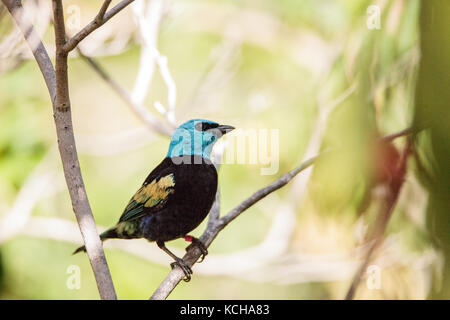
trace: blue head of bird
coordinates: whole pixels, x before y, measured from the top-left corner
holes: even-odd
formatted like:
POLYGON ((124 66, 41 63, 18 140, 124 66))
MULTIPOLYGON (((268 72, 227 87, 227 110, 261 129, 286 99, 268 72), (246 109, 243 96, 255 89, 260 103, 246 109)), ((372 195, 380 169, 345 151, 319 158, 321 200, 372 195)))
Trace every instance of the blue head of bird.
POLYGON ((193 119, 181 124, 172 135, 167 156, 178 161, 185 163, 189 161, 193 155, 209 161, 214 144, 226 133, 234 129, 234 127, 227 125, 221 125, 213 121, 201 119, 193 119))

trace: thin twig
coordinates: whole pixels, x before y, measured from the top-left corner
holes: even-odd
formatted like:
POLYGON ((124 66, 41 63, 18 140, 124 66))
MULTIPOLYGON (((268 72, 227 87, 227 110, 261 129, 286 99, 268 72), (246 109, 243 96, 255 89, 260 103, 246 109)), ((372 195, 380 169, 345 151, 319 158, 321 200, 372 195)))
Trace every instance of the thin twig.
POLYGON ((95 19, 87 25, 80 31, 71 38, 63 45, 62 50, 67 53, 71 51, 85 38, 101 26, 135 0, 123 0, 120 2, 106 13, 102 13, 102 11, 106 11, 107 7, 105 3, 111 1, 105 1, 95 19))
POLYGON ((139 0, 134 3, 133 8, 134 16, 138 24, 141 47, 140 59, 138 72, 134 87, 131 94, 132 99, 135 103, 142 104, 147 96, 154 73, 155 69, 155 65, 157 65, 163 81, 166 85, 168 93, 167 96, 168 108, 164 107, 161 102, 155 100, 154 106, 166 119, 172 125, 176 124, 175 117, 175 110, 177 91, 175 82, 168 67, 167 57, 161 55, 157 47, 159 28, 163 19, 166 1, 162 0, 149 0, 145 8, 145 0, 139 0))
POLYGON ((173 132, 173 128, 170 126, 166 126, 161 123, 142 103, 138 103, 133 100, 128 90, 121 85, 111 77, 101 65, 93 58, 87 56, 78 48, 78 53, 83 60, 110 86, 131 109, 149 128, 161 134, 166 136, 170 136, 173 132))
POLYGON ((381 139, 383 143, 384 142, 388 142, 394 140, 399 137, 403 136, 408 135, 414 132, 413 127, 409 127, 405 129, 390 135, 386 136, 381 139))
POLYGON ((137 75, 131 95, 132 99, 137 103, 143 103, 147 95, 155 70, 155 64, 153 52, 151 50, 156 48, 158 40, 159 29, 163 15, 163 2, 159 0, 148 1, 147 8, 145 8, 146 1, 142 0, 137 0, 132 7, 133 14, 138 26, 139 34, 139 38, 141 46, 141 50, 137 75))
MULTIPOLYGON (((350 286, 345 298, 347 300, 352 300, 354 297, 359 284, 362 279, 364 273, 368 266, 375 251, 383 243, 383 236, 386 230, 389 221, 391 217, 399 196, 401 188, 405 179, 407 159, 411 151, 411 139, 409 136, 407 143, 400 160, 394 176, 387 187, 387 191, 382 208, 381 208, 374 227, 372 233, 368 239, 372 242, 361 265, 355 275, 350 286)), ((396 134, 387 137, 400 137, 410 132, 410 130, 404 130, 396 134)), ((385 138, 381 140, 386 140, 385 138)))
POLYGON ((51 98, 53 103, 56 95, 56 77, 54 68, 47 52, 39 36, 36 32, 33 25, 26 19, 21 1, 22 0, 1 0, 10 13, 22 33, 34 56, 43 76, 51 98))
POLYGON ((100 23, 103 19, 106 12, 112 0, 105 0, 99 12, 96 17, 96 20, 100 23))

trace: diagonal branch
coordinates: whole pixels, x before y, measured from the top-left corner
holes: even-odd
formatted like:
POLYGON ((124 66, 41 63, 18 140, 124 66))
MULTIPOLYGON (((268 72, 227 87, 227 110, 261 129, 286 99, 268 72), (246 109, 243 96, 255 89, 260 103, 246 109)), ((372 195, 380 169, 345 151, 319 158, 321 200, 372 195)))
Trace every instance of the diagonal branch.
POLYGON ((136 102, 133 100, 131 95, 128 90, 111 77, 101 65, 94 59, 85 55, 78 47, 78 53, 83 60, 110 86, 131 109, 149 128, 161 134, 166 136, 170 136, 173 132, 173 128, 168 126, 163 125, 142 103, 136 102))
POLYGON ((101 22, 104 18, 106 12, 112 0, 105 0, 99 12, 96 17, 96 20, 99 22, 101 22))
POLYGON ((108 11, 106 11, 111 1, 112 0, 105 0, 100 10, 95 19, 88 24, 84 28, 71 38, 62 47, 63 51, 67 53, 73 50, 80 42, 94 31, 100 27, 119 12, 135 0, 123 0, 111 9, 108 11))
MULTIPOLYGON (((219 206, 213 206, 207 228, 200 238, 203 244, 208 248, 212 242, 217 236, 219 232, 246 210, 256 203, 270 194, 286 185, 300 173, 311 166, 318 158, 332 151, 325 151, 320 154, 305 161, 297 167, 285 174, 268 186, 259 190, 233 209, 224 217, 217 219, 220 210, 219 206)), ((184 273, 179 267, 175 267, 162 282, 150 298, 152 300, 161 300, 166 299, 184 277, 184 273)), ((200 250, 196 247, 191 247, 184 256, 183 259, 191 268, 201 256, 200 250)), ((393 137, 395 138, 409 135, 412 132, 409 130, 403 130, 388 137, 393 137)), ((387 138, 382 138, 382 140, 387 138)))
MULTIPOLYGON (((202 235, 200 239, 205 246, 209 247, 212 242, 221 230, 242 213, 256 203, 268 195, 284 186, 288 183, 298 174, 313 164, 317 157, 313 157, 281 177, 268 186, 259 190, 236 207, 230 211, 227 215, 219 219, 210 219, 207 229, 202 235)), ((173 290, 184 277, 184 272, 176 266, 163 281, 151 297, 152 300, 157 300, 166 299, 173 290)), ((190 266, 194 265, 201 255, 200 250, 196 247, 194 247, 188 251, 182 259, 190 266)), ((219 214, 219 206, 214 206, 210 214, 211 217, 217 217, 219 214)))
POLYGON ((23 35, 34 56, 46 83, 52 102, 54 102, 56 91, 56 80, 55 71, 47 52, 39 36, 35 30, 34 27, 29 21, 26 16, 22 5, 21 0, 1 0, 10 13, 23 35))
POLYGON ((259 190, 236 207, 230 211, 227 215, 220 219, 218 224, 219 230, 223 229, 227 225, 236 218, 243 212, 254 204, 262 199, 271 193, 281 188, 291 181, 295 176, 313 164, 319 156, 315 156, 307 160, 300 165, 284 175, 265 188, 259 190))

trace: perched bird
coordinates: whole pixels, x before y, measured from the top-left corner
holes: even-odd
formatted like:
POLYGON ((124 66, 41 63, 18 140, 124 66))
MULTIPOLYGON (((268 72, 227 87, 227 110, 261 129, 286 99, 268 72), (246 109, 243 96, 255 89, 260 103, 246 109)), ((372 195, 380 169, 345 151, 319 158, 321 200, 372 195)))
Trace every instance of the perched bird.
MULTIPOLYGON (((223 125, 207 120, 195 119, 186 122, 179 126, 172 135, 168 152, 165 159, 151 172, 142 185, 129 202, 116 225, 102 233, 100 237, 102 241, 110 238, 129 239, 144 238, 150 241, 156 241, 157 245, 175 260, 170 266, 178 265, 185 273, 185 280, 189 282, 192 271, 186 263, 166 248, 165 242, 183 237, 202 251, 202 261, 208 252, 200 240, 187 234, 198 226, 205 218, 212 207, 217 189, 217 171, 210 158, 213 146, 221 136, 235 128, 231 126, 223 125)), ((74 254, 85 250, 84 246, 75 250, 74 254)))

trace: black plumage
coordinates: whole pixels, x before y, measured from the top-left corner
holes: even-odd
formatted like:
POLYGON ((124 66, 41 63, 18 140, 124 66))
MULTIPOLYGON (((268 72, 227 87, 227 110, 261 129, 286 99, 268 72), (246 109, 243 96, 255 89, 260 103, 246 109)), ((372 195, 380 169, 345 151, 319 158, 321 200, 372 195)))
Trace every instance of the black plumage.
POLYGON ((148 208, 144 217, 141 222, 142 236, 150 241, 168 241, 182 237, 186 235, 193 230, 204 220, 212 206, 217 189, 217 172, 214 166, 210 161, 197 156, 191 156, 192 164, 182 164, 174 165, 174 160, 178 159, 166 158, 156 167, 148 177, 144 184, 168 175, 173 173, 175 182, 172 193, 167 198, 167 200, 161 208, 156 209, 148 208))
MULTIPOLYGON (((177 128, 179 130, 188 128, 191 132, 197 130, 202 133, 200 154, 195 154, 193 147, 176 150, 177 145, 185 146, 175 133, 172 139, 168 155, 147 177, 141 187, 128 203, 117 224, 100 235, 101 240, 113 238, 128 239, 144 238, 150 241, 155 241, 157 245, 172 257, 175 261, 172 266, 177 265, 182 268, 186 276, 185 280, 189 281, 192 270, 185 264, 183 260, 177 257, 165 247, 165 242, 183 237, 201 250, 204 256, 208 253, 205 247, 197 238, 187 235, 203 221, 208 214, 214 202, 217 189, 218 180, 216 168, 211 162, 209 157, 212 146, 221 135, 233 129, 229 126, 220 126, 216 123, 203 120, 192 120, 177 128), (174 153, 178 152, 182 155, 178 156, 174 153)), ((74 253, 86 250, 84 246, 77 249, 74 253)))

